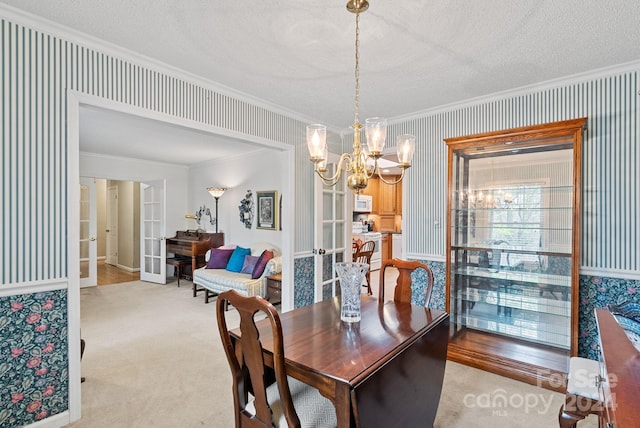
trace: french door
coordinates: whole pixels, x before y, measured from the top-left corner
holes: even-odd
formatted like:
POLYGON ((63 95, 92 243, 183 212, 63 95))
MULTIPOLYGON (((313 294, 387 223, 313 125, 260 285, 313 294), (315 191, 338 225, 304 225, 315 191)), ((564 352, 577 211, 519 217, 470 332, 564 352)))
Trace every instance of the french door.
POLYGON ((140 280, 164 284, 166 283, 166 251, 165 220, 165 197, 166 187, 165 180, 160 180, 146 183, 141 183, 141 205, 140 209, 141 215, 141 259, 140 280))
POLYGON ((96 186, 94 178, 80 177, 80 220, 79 225, 80 283, 80 287, 97 286, 97 243, 96 239, 97 231, 97 219, 96 186))
MULTIPOLYGON (((314 196, 315 208, 314 260, 315 274, 315 301, 325 300, 339 294, 338 278, 334 268, 335 263, 346 261, 350 261, 350 246, 347 246, 347 228, 348 224, 347 217, 348 213, 347 198, 350 192, 346 185, 345 171, 335 186, 325 186, 316 174, 314 196), (349 260, 345 257, 348 248, 349 260)), ((327 175, 334 174, 338 159, 337 155, 330 154, 327 166, 327 175)))

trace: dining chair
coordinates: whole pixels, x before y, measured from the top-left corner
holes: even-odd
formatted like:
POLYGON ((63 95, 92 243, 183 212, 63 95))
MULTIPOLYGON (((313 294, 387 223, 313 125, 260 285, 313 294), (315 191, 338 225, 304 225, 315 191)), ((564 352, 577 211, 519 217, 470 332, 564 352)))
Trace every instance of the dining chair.
POLYGON ((355 257, 359 249, 360 245, 355 241, 353 241, 352 244, 352 258, 355 263, 355 257))
MULTIPOLYGON (((372 256, 375 250, 375 242, 371 240, 364 242, 353 257, 353 262, 358 263, 362 263, 366 264, 370 266, 372 256)), ((370 296, 372 293, 370 282, 370 267, 367 271, 365 276, 366 282, 367 291, 370 296)))
POLYGON ((282 329, 279 314, 273 305, 261 297, 244 297, 233 289, 220 294, 217 299, 216 308, 218 327, 224 350, 232 373, 235 420, 235 428, 260 427, 337 427, 335 408, 330 400, 320 395, 318 390, 286 375, 282 329), (256 326, 256 314, 260 320, 263 314, 269 320, 273 342, 273 370, 265 365, 264 354, 259 331, 256 326), (240 316, 239 327, 242 338, 234 344, 229 331, 227 319, 235 311, 225 311, 226 304, 231 304, 240 316), (249 391, 254 399, 249 400, 249 391))
POLYGON ((384 301, 385 283, 385 272, 388 267, 395 267, 399 272, 394 290, 394 301, 413 303, 419 305, 428 307, 430 302, 434 281, 433 273, 430 268, 426 265, 417 261, 413 261, 398 259, 390 259, 382 262, 380 271, 379 292, 379 300, 384 301), (412 274, 415 279, 415 283, 412 279, 412 274))

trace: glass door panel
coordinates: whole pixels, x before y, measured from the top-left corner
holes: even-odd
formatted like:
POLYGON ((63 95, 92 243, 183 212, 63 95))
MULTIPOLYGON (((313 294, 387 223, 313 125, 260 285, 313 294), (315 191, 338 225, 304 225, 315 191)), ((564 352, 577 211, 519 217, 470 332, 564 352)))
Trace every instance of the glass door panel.
MULTIPOLYGON (((319 177, 315 177, 315 199, 316 227, 314 252, 315 256, 315 301, 328 299, 339 294, 339 287, 338 278, 333 267, 335 263, 344 261, 344 256, 347 246, 345 239, 347 225, 345 219, 347 215, 346 210, 347 204, 345 198, 348 193, 344 172, 336 186, 327 186, 323 184, 319 177)), ((336 167, 337 156, 330 154, 327 175, 332 174, 336 167)))

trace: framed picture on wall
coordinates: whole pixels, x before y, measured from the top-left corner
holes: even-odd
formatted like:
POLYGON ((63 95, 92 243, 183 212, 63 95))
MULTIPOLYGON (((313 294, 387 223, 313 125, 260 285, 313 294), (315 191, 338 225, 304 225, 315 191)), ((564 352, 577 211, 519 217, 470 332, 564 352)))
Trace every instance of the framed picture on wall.
POLYGON ((277 191, 257 191, 257 215, 258 219, 256 227, 259 229, 263 229, 276 230, 278 226, 278 212, 279 204, 277 191))

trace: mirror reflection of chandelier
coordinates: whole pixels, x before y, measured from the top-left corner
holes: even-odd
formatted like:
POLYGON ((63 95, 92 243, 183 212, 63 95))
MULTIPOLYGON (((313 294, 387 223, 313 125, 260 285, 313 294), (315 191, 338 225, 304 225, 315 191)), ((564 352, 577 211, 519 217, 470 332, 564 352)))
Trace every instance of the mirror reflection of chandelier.
POLYGON ((387 135, 387 123, 386 119, 376 117, 365 120, 365 132, 368 154, 361 144, 361 132, 362 126, 359 121, 359 22, 360 14, 368 9, 369 5, 368 0, 350 0, 346 6, 348 11, 356 14, 355 39, 355 109, 354 122, 352 126, 353 134, 353 153, 342 153, 335 172, 332 176, 324 176, 327 171, 328 150, 326 142, 326 126, 320 124, 308 125, 306 132, 307 144, 311 160, 315 165, 315 171, 320 177, 325 185, 332 186, 338 182, 343 169, 351 173, 347 179, 347 186, 357 192, 367 187, 369 179, 376 173, 385 184, 397 184, 404 178, 405 170, 410 167, 415 147, 415 136, 408 134, 399 135, 396 139, 398 163, 397 167, 401 169, 401 175, 394 180, 388 180, 383 177, 377 161, 382 157, 387 135))
POLYGON ((510 208, 517 196, 508 191, 504 191, 500 189, 488 189, 486 190, 477 190, 475 191, 471 190, 461 194, 461 201, 463 206, 469 208, 481 209, 482 208, 510 208))

